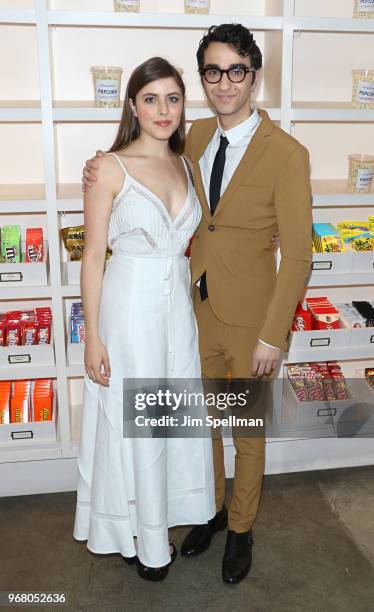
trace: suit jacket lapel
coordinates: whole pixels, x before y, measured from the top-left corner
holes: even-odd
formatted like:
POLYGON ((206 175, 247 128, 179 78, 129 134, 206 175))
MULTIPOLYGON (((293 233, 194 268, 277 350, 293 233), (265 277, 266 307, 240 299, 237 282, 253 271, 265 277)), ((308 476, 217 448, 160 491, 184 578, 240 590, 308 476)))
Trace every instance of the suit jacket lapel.
POLYGON ((215 116, 211 118, 199 135, 199 141, 193 155, 193 159, 195 172, 195 188, 201 204, 204 214, 210 218, 211 218, 211 213, 209 204, 206 197, 199 161, 201 157, 204 153, 217 128, 217 120, 215 116))
POLYGON ((271 134, 273 128, 273 124, 268 115, 265 111, 259 109, 259 113, 262 119, 261 123, 257 129, 231 179, 217 206, 213 216, 217 215, 225 204, 230 200, 241 183, 248 175, 261 155, 268 145, 269 141, 267 137, 271 134))

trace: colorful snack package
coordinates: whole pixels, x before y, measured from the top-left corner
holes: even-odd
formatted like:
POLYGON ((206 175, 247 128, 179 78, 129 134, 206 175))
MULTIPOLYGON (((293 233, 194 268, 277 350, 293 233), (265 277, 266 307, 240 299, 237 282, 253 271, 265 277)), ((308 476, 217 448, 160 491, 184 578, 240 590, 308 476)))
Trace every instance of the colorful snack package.
POLYGON ((33 393, 33 417, 34 421, 45 421, 52 420, 53 412, 53 381, 49 379, 39 379, 35 381, 33 393))
POLYGON ((45 344, 50 344, 51 338, 51 322, 46 320, 42 321, 38 321, 37 324, 38 333, 37 334, 37 340, 36 344, 40 345, 45 344))
POLYGON ((10 413, 9 406, 10 402, 11 386, 11 381, 0 381, 0 424, 9 424, 10 420, 10 413))
POLYGON ((327 306, 325 307, 314 307, 312 311, 312 328, 316 330, 331 329, 340 329, 339 313, 337 309, 332 306, 327 306))
POLYGON ((71 343, 85 343, 85 325, 84 318, 76 317, 71 317, 71 343))
POLYGON ((6 331, 5 346, 16 346, 20 345, 21 338, 20 329, 20 321, 12 320, 6 322, 6 331))
POLYGON ((338 231, 332 224, 328 223, 313 223, 312 230, 313 228, 313 243, 317 252, 327 252, 327 253, 344 251, 344 247, 343 242, 340 235, 338 231))
POLYGON ((30 388, 31 384, 29 380, 18 380, 13 382, 13 392, 10 401, 10 423, 26 423, 31 421, 30 388))
POLYGON ((79 226, 69 227, 61 229, 61 234, 64 245, 70 256, 70 261, 77 261, 82 259, 84 248, 85 230, 83 225, 79 226))
POLYGON ((2 227, 1 232, 1 253, 4 258, 5 263, 21 263, 21 231, 19 225, 7 225, 2 227))
POLYGON ((2 313, 0 315, 0 346, 6 346, 6 315, 2 313))
POLYGON ((43 232, 43 228, 26 228, 26 262, 29 263, 30 262, 35 263, 42 262, 44 257, 43 232))
POLYGON ((35 321, 21 320, 20 327, 20 333, 21 337, 20 344, 23 345, 33 345, 37 344, 38 332, 38 325, 35 321))
POLYGON ((306 309, 299 303, 295 312, 295 313, 292 325, 292 331, 308 331, 312 329, 312 319, 310 310, 306 309))

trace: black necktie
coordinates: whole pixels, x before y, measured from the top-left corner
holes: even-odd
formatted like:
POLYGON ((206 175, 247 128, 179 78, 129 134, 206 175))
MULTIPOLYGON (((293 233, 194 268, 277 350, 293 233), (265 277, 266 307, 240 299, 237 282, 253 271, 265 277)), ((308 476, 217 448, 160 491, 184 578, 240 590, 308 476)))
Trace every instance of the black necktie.
POLYGON ((213 215, 220 199, 221 188, 224 169, 226 158, 226 149, 229 143, 228 139, 222 135, 220 137, 220 144, 214 160, 210 181, 209 197, 211 214, 213 215))
MULTIPOLYGON (((220 137, 220 144, 215 157, 210 180, 209 198, 211 214, 213 215, 220 199, 223 174, 226 158, 226 149, 229 143, 228 139, 222 135, 220 137)), ((206 276, 206 272, 204 272, 200 280, 200 291, 201 301, 205 300, 208 296, 206 276)))

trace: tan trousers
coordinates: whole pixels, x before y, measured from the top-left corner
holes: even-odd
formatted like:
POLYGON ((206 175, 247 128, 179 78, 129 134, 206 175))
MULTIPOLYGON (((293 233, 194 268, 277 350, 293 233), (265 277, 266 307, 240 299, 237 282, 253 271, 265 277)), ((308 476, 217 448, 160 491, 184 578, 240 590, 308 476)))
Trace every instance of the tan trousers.
MULTIPOLYGON (((195 286, 194 305, 199 331, 199 344, 203 378, 225 378, 230 370, 232 378, 249 378, 253 350, 258 337, 259 329, 228 325, 219 320, 214 314, 209 302, 209 298, 201 302, 199 291, 195 286)), ((228 510, 228 517, 229 529, 239 533, 248 531, 254 522, 257 513, 260 497, 264 470, 265 452, 265 443, 264 436, 254 437, 239 437, 233 427, 233 437, 236 450, 235 463, 235 469, 232 500, 228 510)), ((221 510, 224 504, 225 496, 225 477, 223 441, 221 435, 212 434, 214 463, 216 507, 217 511, 221 510)))

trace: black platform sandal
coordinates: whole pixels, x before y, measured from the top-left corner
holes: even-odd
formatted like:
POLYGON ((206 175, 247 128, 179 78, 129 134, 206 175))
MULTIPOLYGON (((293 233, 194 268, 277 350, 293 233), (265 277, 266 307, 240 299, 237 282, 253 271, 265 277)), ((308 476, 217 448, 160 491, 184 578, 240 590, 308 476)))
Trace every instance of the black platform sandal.
POLYGON ((170 565, 173 563, 177 556, 177 550, 173 543, 169 542, 173 549, 171 555, 171 561, 167 565, 157 568, 149 567, 142 564, 140 560, 136 557, 137 570, 140 577, 146 580, 153 581, 161 581, 165 579, 168 573, 170 565))
POLYGON ((123 556, 124 561, 129 565, 133 565, 136 561, 137 557, 136 555, 132 557, 127 557, 123 556))

